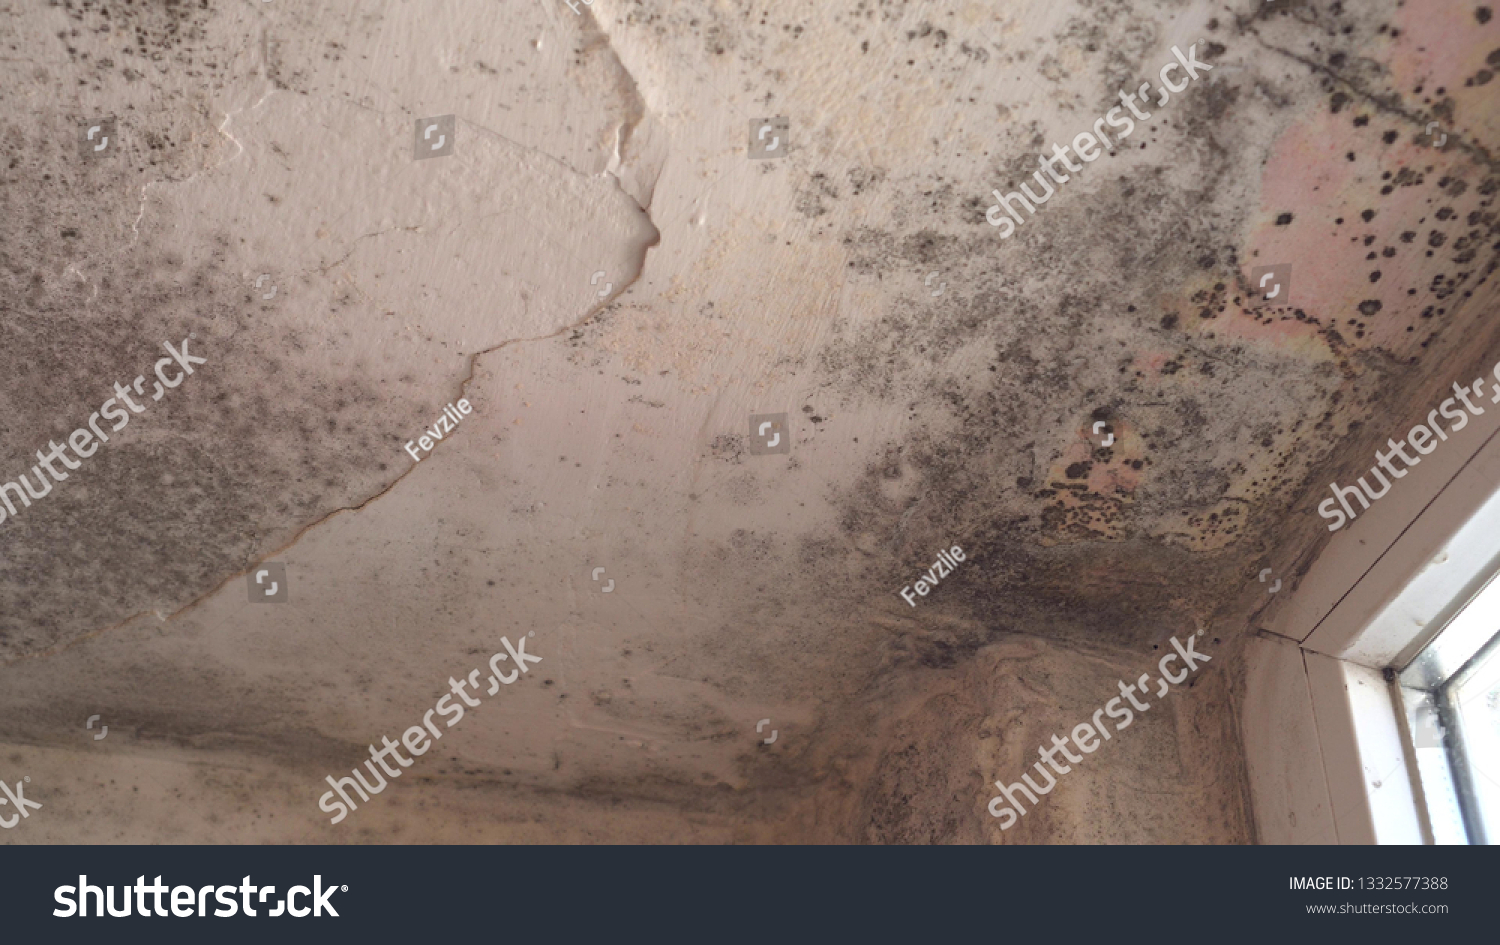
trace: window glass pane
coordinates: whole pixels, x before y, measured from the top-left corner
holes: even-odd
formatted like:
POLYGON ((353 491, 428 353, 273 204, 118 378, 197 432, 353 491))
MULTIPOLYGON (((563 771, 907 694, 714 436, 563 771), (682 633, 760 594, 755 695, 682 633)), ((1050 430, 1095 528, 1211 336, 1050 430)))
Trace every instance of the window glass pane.
POLYGON ((1483 821, 1486 835, 1493 841, 1500 836, 1500 648, 1492 645, 1473 666, 1467 668, 1453 686, 1451 697, 1457 712, 1464 756, 1468 764, 1477 811, 1483 821))
POLYGON ((1438 845, 1463 845, 1469 842, 1449 763, 1444 732, 1432 693, 1403 689, 1401 693, 1407 713, 1407 720, 1412 739, 1417 768, 1433 834, 1433 842, 1438 845))

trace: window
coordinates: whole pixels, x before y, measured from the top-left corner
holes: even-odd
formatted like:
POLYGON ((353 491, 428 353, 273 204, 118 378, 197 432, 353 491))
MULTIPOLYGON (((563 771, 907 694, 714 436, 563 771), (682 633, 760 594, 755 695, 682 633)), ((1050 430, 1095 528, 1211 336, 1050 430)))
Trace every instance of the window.
POLYGON ((1500 410, 1485 415, 1486 431, 1470 457, 1457 453, 1410 474, 1400 499, 1375 508, 1332 537, 1299 580, 1289 607, 1277 599, 1251 648, 1246 703, 1246 751, 1260 839, 1268 843, 1411 844, 1500 844, 1500 614, 1500 410))
POLYGON ((1405 710, 1408 757, 1413 758, 1432 841, 1441 844, 1500 843, 1500 581, 1491 576, 1488 584, 1459 610, 1443 629, 1398 676, 1399 692, 1405 710))

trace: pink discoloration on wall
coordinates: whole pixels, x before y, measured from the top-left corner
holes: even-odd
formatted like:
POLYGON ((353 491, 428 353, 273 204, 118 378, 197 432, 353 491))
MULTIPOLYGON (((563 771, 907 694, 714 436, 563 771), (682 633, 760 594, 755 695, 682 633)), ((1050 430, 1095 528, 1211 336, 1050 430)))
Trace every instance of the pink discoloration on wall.
POLYGON ((1133 494, 1141 475, 1130 466, 1117 459, 1108 464, 1097 464, 1091 469, 1088 481, 1089 490, 1108 496, 1125 496, 1133 494))
MULTIPOLYGON (((1066 507, 1072 509, 1087 508, 1101 496, 1111 500, 1126 500, 1133 495, 1143 477, 1130 463, 1143 455, 1143 445, 1137 432, 1116 419, 1108 423, 1115 437, 1109 448, 1111 457, 1107 462, 1099 460, 1101 455, 1097 450, 1104 434, 1093 435, 1091 423, 1078 429, 1079 440, 1067 446, 1058 460, 1049 467, 1045 483, 1050 487, 1060 483, 1085 484, 1087 491, 1059 490, 1057 499, 1066 507), (1068 467, 1088 462, 1090 466, 1086 479, 1081 481, 1067 477, 1068 467)), ((1110 534, 1117 532, 1118 524, 1097 520, 1094 527, 1110 534)))
MULTIPOLYGON (((1308 320, 1300 320, 1294 317, 1295 310, 1302 307, 1299 302, 1296 306, 1261 309, 1246 309, 1232 303, 1214 320, 1198 320, 1205 330, 1213 332, 1216 337, 1241 340, 1254 343, 1258 347, 1295 350, 1301 356, 1314 359, 1328 355, 1327 342, 1317 334, 1319 326, 1308 320)), ((1247 267, 1245 277, 1248 282, 1249 271, 1247 267)), ((1294 263, 1294 281, 1296 268, 1294 263)))
MULTIPOLYGON (((1308 356, 1329 348, 1318 332, 1333 327, 1348 346, 1359 349, 1380 348, 1403 361, 1417 354, 1447 306, 1435 303, 1429 290, 1434 276, 1453 268, 1427 242, 1439 212, 1460 217, 1472 209, 1474 197, 1449 199, 1430 185, 1444 178, 1467 181, 1471 196, 1483 175, 1462 152, 1432 148, 1410 121, 1353 97, 1335 113, 1323 99, 1311 104, 1303 119, 1291 125, 1272 146, 1262 181, 1262 199, 1248 234, 1241 268, 1247 284, 1253 267, 1285 262, 1292 265, 1292 287, 1288 307, 1251 310, 1252 319, 1236 315, 1233 304, 1215 321, 1214 331, 1263 344, 1303 343, 1308 356), (1278 225, 1277 218, 1291 213, 1292 225, 1278 225), (1292 317, 1299 308, 1309 317, 1305 321, 1292 317), (1416 180, 1428 186, 1403 186, 1416 180)), ((1460 52, 1449 23, 1447 45, 1419 51, 1420 38, 1405 35, 1389 47, 1410 74, 1426 74, 1460 52)), ((1484 53, 1467 39, 1461 55, 1483 66, 1484 53)))
POLYGON ((1409 130, 1370 111, 1354 108, 1354 117, 1370 115, 1368 131, 1353 140, 1339 122, 1353 122, 1351 116, 1325 114, 1291 132, 1296 136, 1340 134, 1348 149, 1334 161, 1352 169, 1335 192, 1327 192, 1331 175, 1316 167, 1299 168, 1296 161, 1272 161, 1267 174, 1303 187, 1300 195, 1282 183, 1277 188, 1284 207, 1310 208, 1313 218, 1283 235, 1256 233, 1261 258, 1293 261, 1293 304, 1337 331, 1355 348, 1380 347, 1401 358, 1416 354, 1426 333, 1419 327, 1409 332, 1431 300, 1426 290, 1434 274, 1444 270, 1443 255, 1432 252, 1426 242, 1441 209, 1450 207, 1450 215, 1466 213, 1470 200, 1447 200, 1431 186, 1401 186, 1402 171, 1425 183, 1448 177, 1479 183, 1473 168, 1461 156, 1417 145, 1402 137, 1387 146, 1380 137, 1391 130, 1404 134, 1409 130), (1379 302, 1377 313, 1360 312, 1361 303, 1379 302))
POLYGON ((1262 200, 1248 236, 1242 264, 1247 286, 1253 267, 1290 262, 1292 277, 1288 307, 1256 310, 1278 318, 1270 327, 1232 317, 1222 330, 1248 338, 1313 336, 1319 329, 1313 322, 1279 318, 1298 309, 1326 323, 1339 318, 1347 307, 1347 296, 1359 287, 1353 283, 1354 269, 1368 250, 1358 245, 1356 232, 1363 233, 1359 206, 1348 196, 1367 172, 1346 158, 1350 149, 1348 115, 1333 115, 1321 100, 1312 105, 1313 113, 1291 126, 1274 145, 1262 179, 1262 200), (1291 214, 1296 225, 1278 226, 1275 221, 1283 214, 1291 214))
POLYGON ((1388 44, 1390 69, 1397 89, 1416 106, 1445 99, 1453 100, 1456 121, 1447 129, 1483 139, 1490 147, 1500 135, 1500 111, 1492 105, 1500 91, 1500 77, 1482 85, 1464 85, 1482 69, 1500 75, 1500 70, 1485 59, 1500 46, 1500 19, 1492 15, 1488 23, 1480 24, 1474 12, 1479 3, 1444 4, 1409 3, 1398 11, 1396 26, 1401 34, 1394 43, 1388 44))

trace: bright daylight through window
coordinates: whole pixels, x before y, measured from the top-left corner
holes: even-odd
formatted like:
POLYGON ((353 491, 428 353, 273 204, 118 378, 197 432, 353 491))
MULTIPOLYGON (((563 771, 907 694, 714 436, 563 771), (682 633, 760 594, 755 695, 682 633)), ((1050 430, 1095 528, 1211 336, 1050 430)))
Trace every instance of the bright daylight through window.
POLYGON ((1457 615, 1398 677, 1409 731, 1408 747, 1415 761, 1435 843, 1493 843, 1500 840, 1500 582, 1493 578, 1457 615))

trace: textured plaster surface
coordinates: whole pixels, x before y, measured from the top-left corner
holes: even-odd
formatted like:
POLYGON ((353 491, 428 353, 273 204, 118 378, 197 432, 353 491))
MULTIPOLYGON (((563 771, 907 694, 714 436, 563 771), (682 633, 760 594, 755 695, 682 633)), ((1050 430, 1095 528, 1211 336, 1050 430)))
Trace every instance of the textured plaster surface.
POLYGON ((0 475, 10 479, 189 332, 206 364, 33 506, 0 525, 0 776, 27 776, 46 809, 3 842, 1249 842, 1255 837, 1238 734, 1240 655, 1266 597, 1254 578, 1270 555, 1307 566, 1328 534, 1313 510, 1328 482, 1361 474, 1414 393, 1486 372, 1495 359, 1500 27, 1485 4, 1411 2, 612 3, 419 2, 86 2, 12 3, 0 19, 0 203, 0 475), (1065 734, 1197 628, 1212 662, 1067 776, 1037 809, 1004 833, 985 809, 997 779, 1015 781, 1052 734, 1065 734), (985 221, 993 189, 1013 190, 1054 142, 1066 143, 1192 42, 1215 68, 1069 182, 1008 240, 985 221), (379 797, 333 826, 316 800, 384 735, 397 738, 461 678, 524 634, 543 663, 467 715, 379 797), (476 408, 418 464, 401 447, 462 396, 476 408), (454 156, 413 161, 416 119, 456 115, 454 156), (747 160, 749 122, 779 115, 792 122, 785 158, 747 160), (264 560, 286 562, 290 603, 249 604, 245 576, 264 560), (896 594, 956 543, 968 559, 913 609, 896 594), (1250 268, 1291 262, 1291 303, 1254 308, 1250 268), (790 454, 751 454, 749 415, 789 414, 790 454), (119 150, 92 161, 78 155, 79 128, 114 116, 119 150), (102 742, 83 727, 95 713, 111 728, 102 742))

